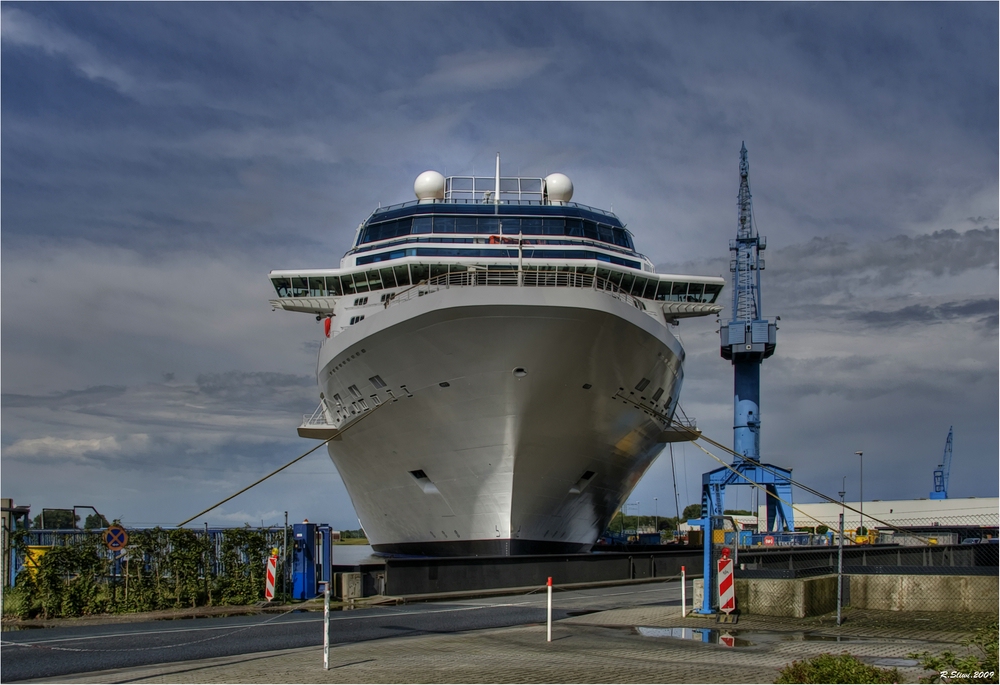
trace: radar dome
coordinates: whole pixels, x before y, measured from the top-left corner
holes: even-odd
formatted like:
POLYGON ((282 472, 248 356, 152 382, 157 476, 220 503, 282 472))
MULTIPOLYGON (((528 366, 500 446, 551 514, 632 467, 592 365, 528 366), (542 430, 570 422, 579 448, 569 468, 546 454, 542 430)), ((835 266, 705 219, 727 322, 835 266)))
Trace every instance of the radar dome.
POLYGON ((547 196, 550 202, 564 203, 570 201, 572 197, 574 189, 572 181, 565 175, 561 173, 555 173, 548 175, 545 179, 545 188, 547 196))
POLYGON ((444 199, 445 185, 445 179, 443 175, 433 170, 429 170, 422 173, 415 179, 414 186, 414 191, 419 201, 432 201, 438 199, 444 199))

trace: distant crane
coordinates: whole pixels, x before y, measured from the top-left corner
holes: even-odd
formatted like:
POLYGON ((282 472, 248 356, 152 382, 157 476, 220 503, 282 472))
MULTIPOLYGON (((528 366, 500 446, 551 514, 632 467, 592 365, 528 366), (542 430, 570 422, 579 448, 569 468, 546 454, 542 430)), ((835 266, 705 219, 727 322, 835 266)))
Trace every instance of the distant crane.
POLYGON ((933 473, 934 485, 934 490, 930 494, 930 499, 948 499, 948 489, 953 447, 953 427, 950 427, 945 445, 943 458, 942 462, 933 473))

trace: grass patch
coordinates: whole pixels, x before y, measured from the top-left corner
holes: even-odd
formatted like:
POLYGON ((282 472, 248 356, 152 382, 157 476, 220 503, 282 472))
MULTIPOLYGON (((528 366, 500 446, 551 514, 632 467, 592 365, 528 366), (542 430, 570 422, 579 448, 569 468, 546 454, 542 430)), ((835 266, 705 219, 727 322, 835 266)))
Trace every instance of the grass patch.
POLYGON ((845 652, 838 656, 830 654, 822 654, 805 661, 796 661, 781 670, 777 683, 899 683, 901 677, 897 669, 883 669, 863 663, 855 657, 845 652))
POLYGON ((969 649, 969 653, 963 656, 959 656, 948 650, 939 655, 933 655, 927 652, 909 654, 910 658, 918 659, 925 669, 936 671, 936 675, 925 678, 921 682, 976 683, 998 683, 998 671, 998 634, 1000 634, 1000 621, 994 620, 991 625, 976 630, 971 637, 963 641, 962 645, 969 649))

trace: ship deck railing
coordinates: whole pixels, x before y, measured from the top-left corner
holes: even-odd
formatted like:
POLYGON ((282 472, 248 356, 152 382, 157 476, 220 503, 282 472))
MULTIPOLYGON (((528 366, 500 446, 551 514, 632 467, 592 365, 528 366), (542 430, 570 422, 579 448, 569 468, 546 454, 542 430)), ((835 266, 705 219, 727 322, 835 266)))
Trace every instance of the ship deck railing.
POLYGON ((326 399, 322 399, 316 409, 310 414, 303 414, 302 426, 317 427, 333 427, 337 425, 331 418, 334 412, 333 408, 331 407, 326 399))
POLYGON ((297 431, 300 437, 319 439, 335 438, 343 427, 343 420, 339 415, 336 421, 333 417, 338 410, 324 397, 312 414, 303 414, 303 419, 297 431))
POLYGON ((437 199, 430 203, 419 200, 412 200, 391 205, 381 206, 374 210, 369 218, 391 211, 414 206, 431 204, 438 206, 445 206, 450 204, 494 206, 496 204, 518 206, 529 206, 566 207, 580 209, 592 212, 596 214, 618 219, 617 215, 610 211, 576 202, 564 202, 556 204, 540 199, 520 199, 510 196, 506 191, 502 191, 500 200, 495 203, 492 198, 484 198, 481 191, 456 190, 452 191, 453 196, 443 199, 437 199))
POLYGON ((609 280, 593 274, 577 273, 561 271, 521 270, 510 269, 504 270, 470 269, 466 271, 441 274, 416 284, 386 300, 385 308, 444 289, 455 287, 487 287, 492 286, 515 287, 568 287, 593 290, 602 292, 642 311, 646 309, 642 302, 624 291, 609 280))

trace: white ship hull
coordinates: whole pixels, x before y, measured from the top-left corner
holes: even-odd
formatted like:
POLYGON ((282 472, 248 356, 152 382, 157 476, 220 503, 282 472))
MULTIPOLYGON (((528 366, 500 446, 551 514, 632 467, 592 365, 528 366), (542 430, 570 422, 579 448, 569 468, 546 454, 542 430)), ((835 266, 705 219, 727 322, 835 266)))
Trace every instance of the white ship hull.
POLYGON ((343 432, 327 446, 375 551, 435 555, 507 554, 588 551, 662 448, 663 415, 672 416, 682 379, 683 348, 660 320, 609 294, 585 288, 454 287, 395 304, 323 341, 317 374, 334 424, 343 432))

